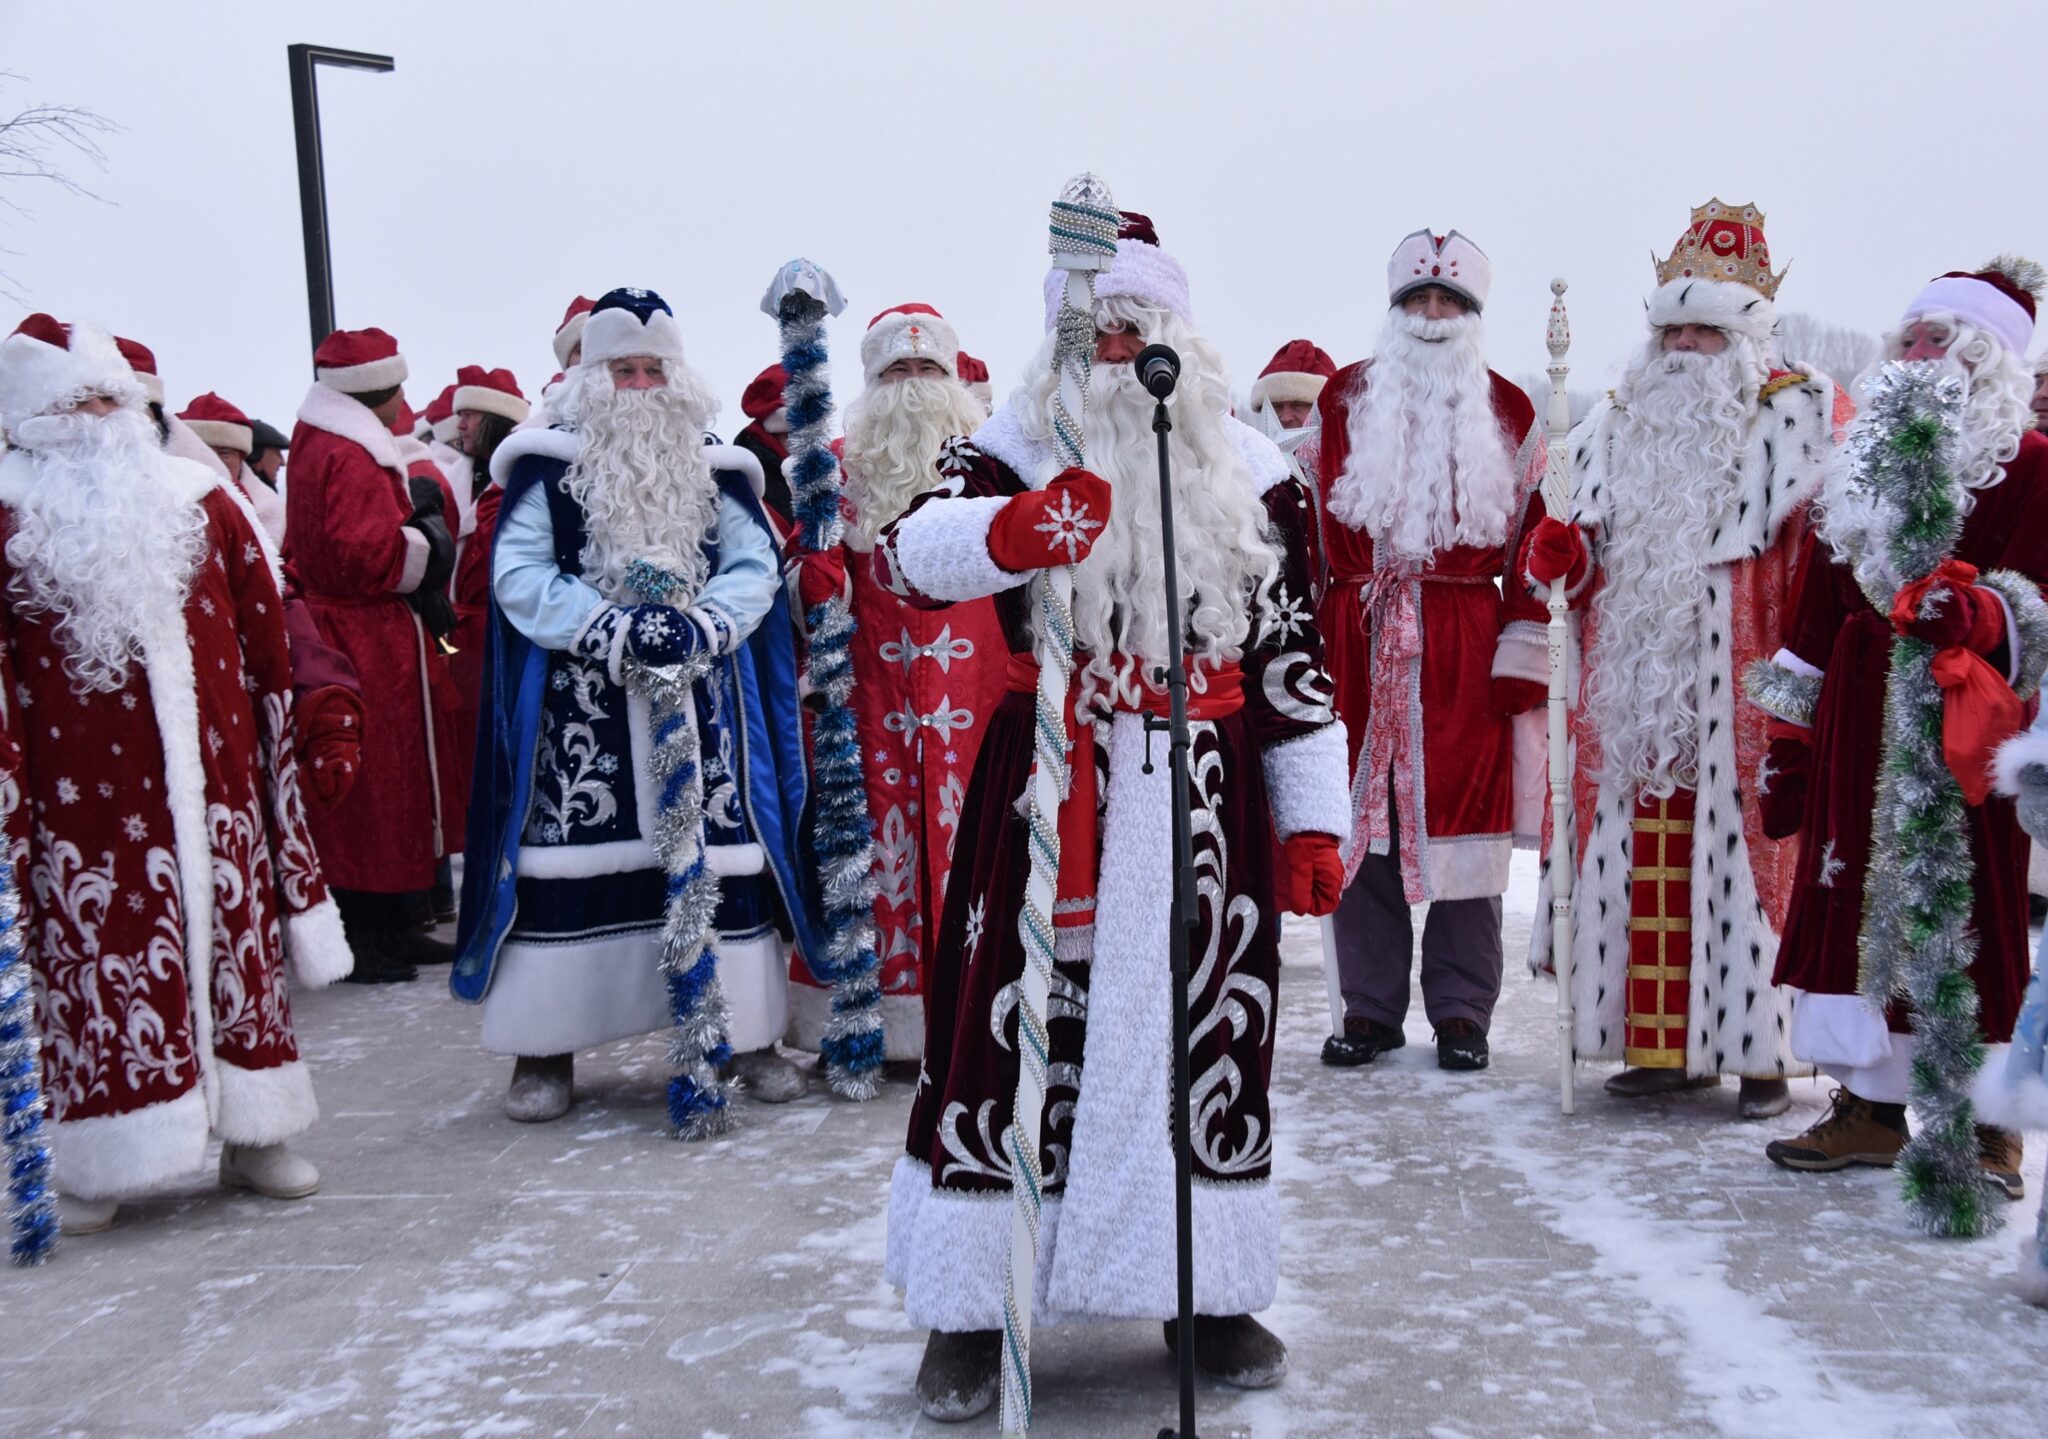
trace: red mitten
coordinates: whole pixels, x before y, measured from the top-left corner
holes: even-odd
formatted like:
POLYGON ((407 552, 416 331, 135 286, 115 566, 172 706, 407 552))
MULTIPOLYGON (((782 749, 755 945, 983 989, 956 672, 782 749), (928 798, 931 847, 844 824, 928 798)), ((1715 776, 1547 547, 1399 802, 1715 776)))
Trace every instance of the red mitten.
POLYGON ((1344 871, 1337 839, 1326 833, 1309 831, 1295 834, 1283 842, 1284 871, 1280 877, 1284 908, 1289 912, 1319 917, 1334 913, 1343 889, 1344 871))
POLYGON ((799 567, 798 582, 799 595, 806 611, 843 593, 846 576, 844 548, 836 547, 826 552, 802 554, 797 561, 799 567))
POLYGON ((1069 467, 1042 489, 1012 497, 995 516, 987 535, 987 550, 997 565, 1015 574, 1084 560, 1109 518, 1112 491, 1108 482, 1087 470, 1069 467))
POLYGON ((1551 585, 1561 578, 1566 579, 1568 588, 1575 587, 1585 579, 1589 557, 1583 534, 1577 526, 1545 516, 1532 533, 1525 549, 1524 567, 1527 574, 1541 585, 1551 585))
POLYGON ((1812 757, 1808 730, 1782 721, 1771 722, 1763 776, 1759 776, 1760 814, 1764 834, 1772 840, 1789 840, 1801 830, 1812 757))
POLYGON ((1547 701, 1549 693, 1547 686, 1524 678, 1509 676, 1494 676, 1491 681, 1492 703, 1499 714, 1512 717, 1536 708, 1547 701))
POLYGON ((355 780, 362 739, 364 711, 360 696, 346 687, 332 685, 309 692, 298 702, 295 713, 299 768, 303 788, 321 812, 331 812, 345 796, 355 780))

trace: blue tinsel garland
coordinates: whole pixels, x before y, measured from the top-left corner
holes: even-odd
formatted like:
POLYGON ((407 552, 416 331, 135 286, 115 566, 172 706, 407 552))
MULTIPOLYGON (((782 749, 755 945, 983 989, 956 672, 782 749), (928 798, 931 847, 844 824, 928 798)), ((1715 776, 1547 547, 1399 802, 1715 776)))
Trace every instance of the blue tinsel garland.
POLYGON ((39 1265, 53 1252, 59 1227, 51 1178, 52 1159, 45 1127, 46 1102, 41 1085, 40 1044, 29 965, 22 946, 19 903, 11 862, 0 863, 0 1141, 4 1141, 11 1257, 16 1265, 39 1265))
MULTIPOLYGON (((843 596, 834 596, 807 613, 809 687, 824 705, 813 728, 813 780, 816 802, 814 845, 820 868, 827 952, 806 957, 816 977, 832 987, 832 1015, 820 1045, 829 1083, 842 1096, 864 1100, 876 1094, 885 1053, 873 907, 879 888, 861 752, 851 700, 854 683, 850 644, 857 625, 843 596)), ((824 304, 793 291, 779 307, 790 437, 793 510, 806 550, 823 553, 841 542, 841 472, 827 432, 832 411, 824 333, 824 304)))

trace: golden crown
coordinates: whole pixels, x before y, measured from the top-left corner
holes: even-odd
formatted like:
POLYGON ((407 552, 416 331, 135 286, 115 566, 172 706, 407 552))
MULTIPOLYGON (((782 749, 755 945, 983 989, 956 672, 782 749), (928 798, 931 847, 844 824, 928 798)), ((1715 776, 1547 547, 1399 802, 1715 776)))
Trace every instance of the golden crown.
POLYGON ((1785 273, 1771 271, 1762 213, 1755 205, 1733 206, 1716 198, 1693 210, 1691 223, 1666 260, 1655 262, 1659 285, 1683 278, 1742 284, 1772 299, 1785 273))

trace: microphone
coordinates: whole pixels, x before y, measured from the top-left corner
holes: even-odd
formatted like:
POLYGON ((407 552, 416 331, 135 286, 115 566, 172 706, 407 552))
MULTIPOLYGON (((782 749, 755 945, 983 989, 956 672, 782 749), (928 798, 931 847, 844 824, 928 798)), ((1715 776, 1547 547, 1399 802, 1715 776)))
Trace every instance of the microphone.
POLYGON ((1144 348, 1135 359, 1134 363, 1139 380, 1143 388, 1160 401, 1166 400, 1175 390, 1181 367, 1180 357, 1172 348, 1162 344, 1151 344, 1144 348))

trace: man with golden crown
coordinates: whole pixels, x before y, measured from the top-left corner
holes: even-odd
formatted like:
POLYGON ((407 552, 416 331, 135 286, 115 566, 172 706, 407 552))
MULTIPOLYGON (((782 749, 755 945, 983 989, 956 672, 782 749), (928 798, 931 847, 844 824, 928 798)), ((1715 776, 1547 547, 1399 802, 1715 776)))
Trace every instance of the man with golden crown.
MULTIPOLYGON (((1565 577, 1583 618, 1581 682, 1574 722, 1577 837, 1572 976, 1578 1056, 1625 1062, 1606 1091, 1632 1098, 1718 1085, 1723 1074, 1740 1076, 1739 1115, 1763 1119, 1788 1108, 1790 996, 1771 982, 1798 852, 1766 820, 1776 775, 1767 762, 1769 715, 1738 701, 1743 670, 1778 650, 1807 511, 1848 414, 1849 400, 1824 374, 1778 365, 1773 339, 1776 290, 1760 210, 1714 200, 1694 210, 1648 301, 1648 332, 1612 393, 1571 434, 1571 523, 1544 518, 1527 547, 1528 580, 1541 587, 1565 577)), ((1539 927, 1531 967, 1547 967, 1549 931, 1539 927)))

